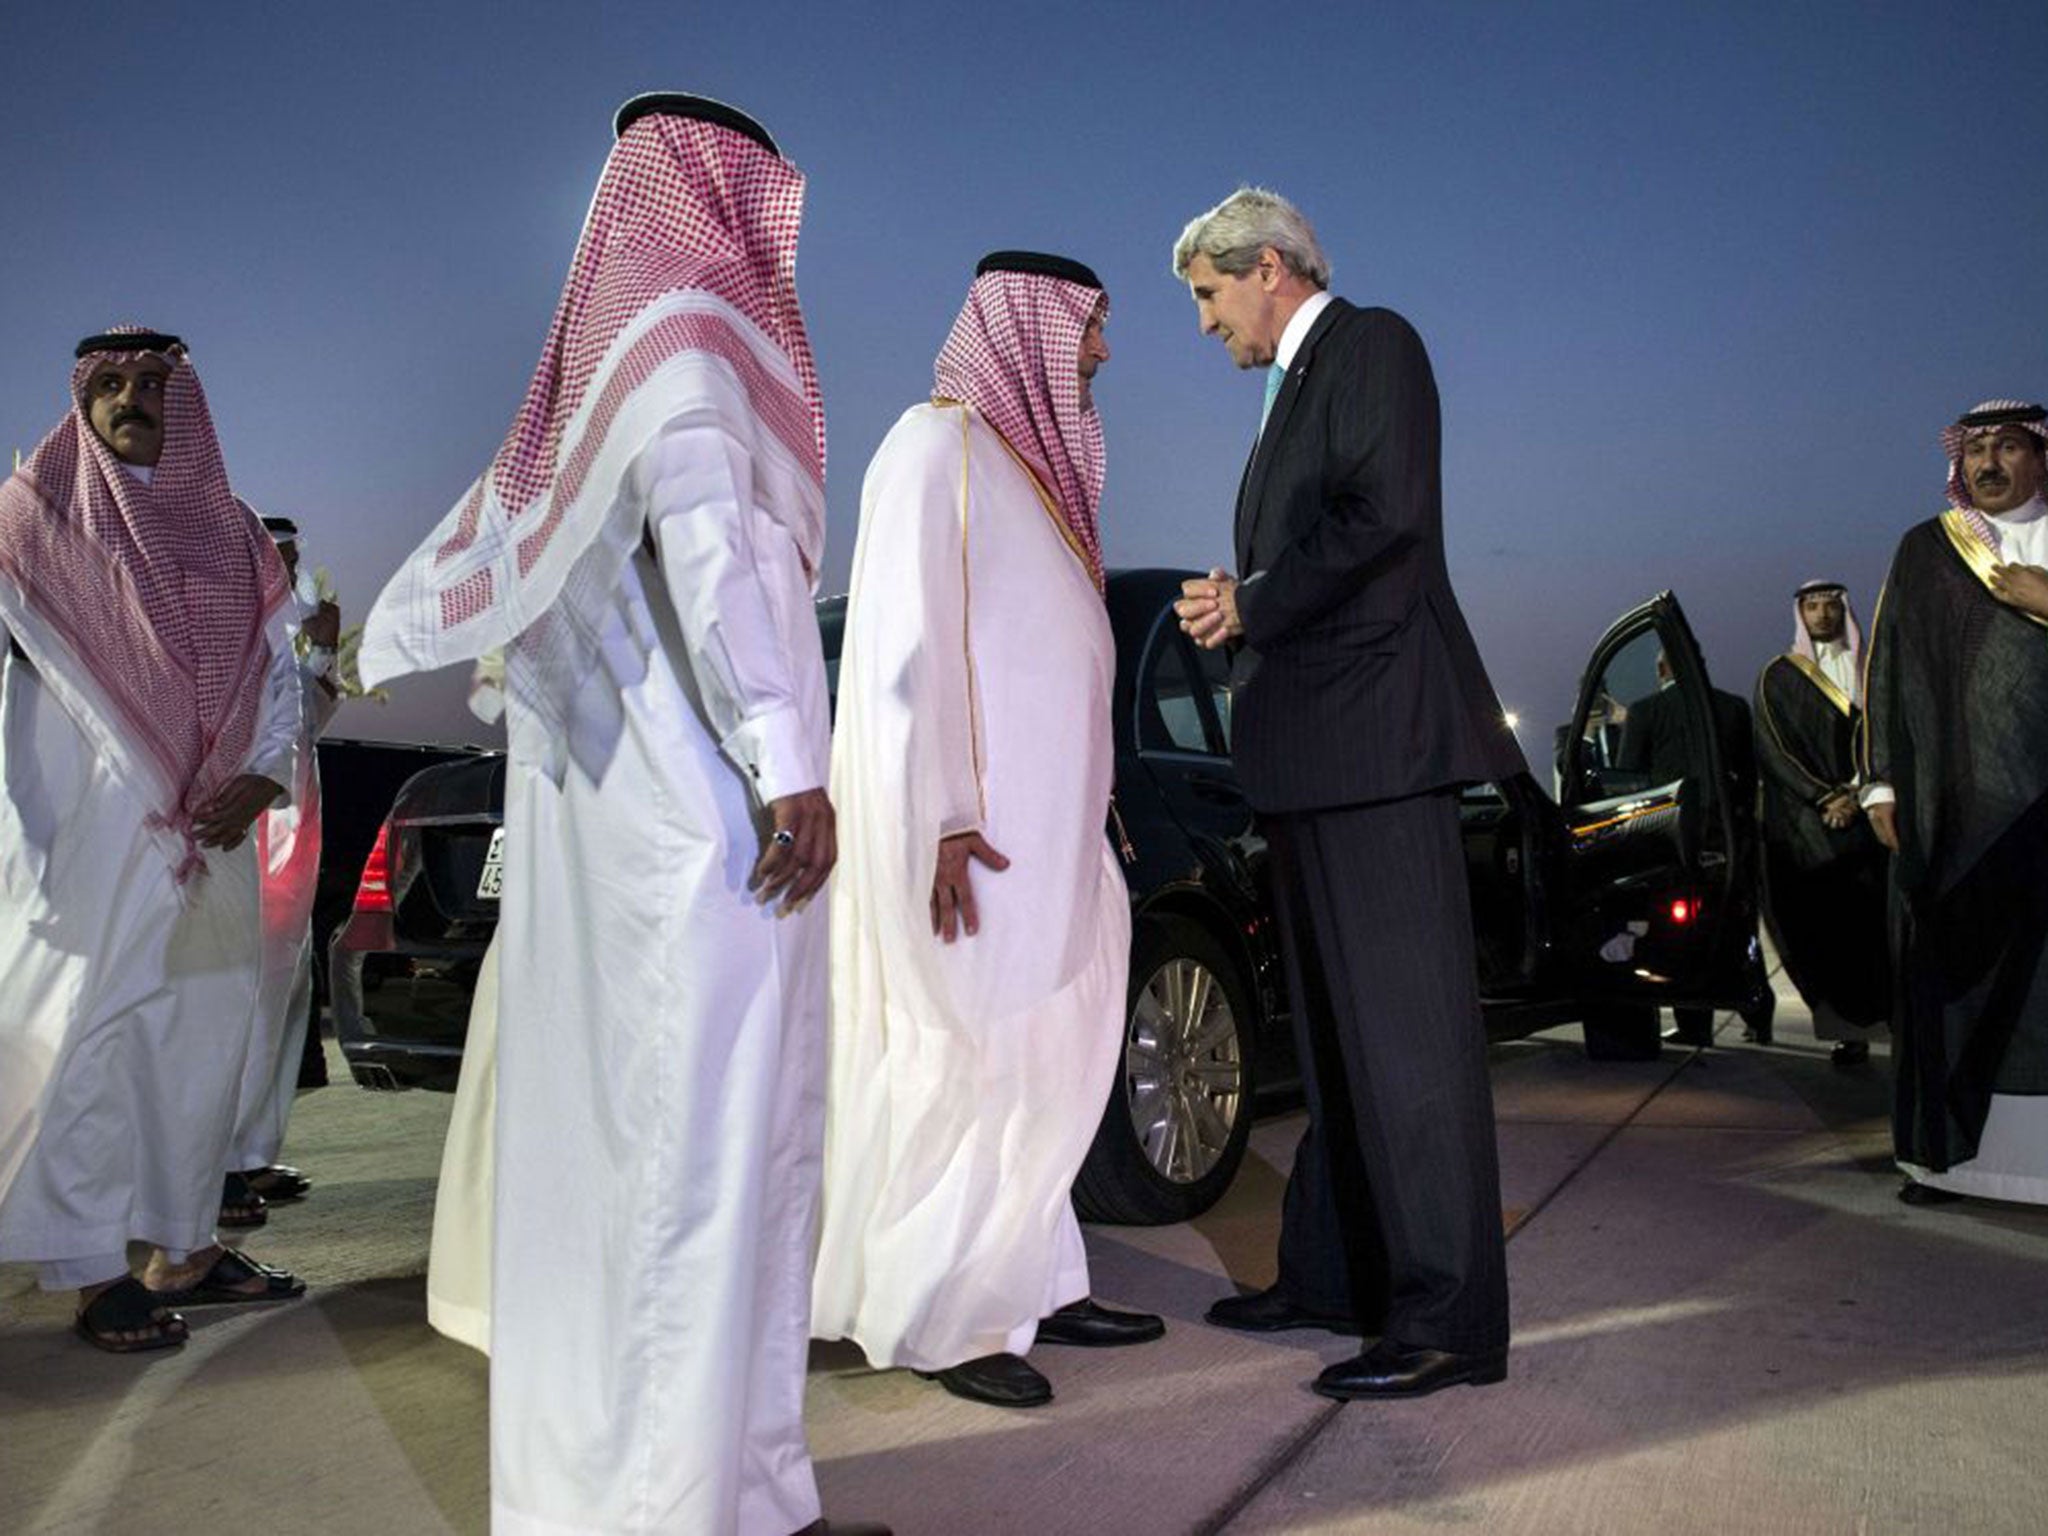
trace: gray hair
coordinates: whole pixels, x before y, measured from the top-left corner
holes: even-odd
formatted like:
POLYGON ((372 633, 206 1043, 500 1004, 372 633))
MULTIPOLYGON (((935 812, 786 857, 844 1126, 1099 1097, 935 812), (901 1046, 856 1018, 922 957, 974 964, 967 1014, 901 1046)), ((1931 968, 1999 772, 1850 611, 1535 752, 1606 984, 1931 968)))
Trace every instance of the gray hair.
POLYGON ((1291 202, 1268 189, 1246 185, 1186 225, 1173 250, 1172 271, 1176 279, 1185 279, 1188 267, 1196 255, 1206 255, 1219 272, 1235 277, 1253 269, 1263 248, 1274 248, 1290 271, 1322 290, 1328 286, 1331 269, 1309 222, 1291 202))

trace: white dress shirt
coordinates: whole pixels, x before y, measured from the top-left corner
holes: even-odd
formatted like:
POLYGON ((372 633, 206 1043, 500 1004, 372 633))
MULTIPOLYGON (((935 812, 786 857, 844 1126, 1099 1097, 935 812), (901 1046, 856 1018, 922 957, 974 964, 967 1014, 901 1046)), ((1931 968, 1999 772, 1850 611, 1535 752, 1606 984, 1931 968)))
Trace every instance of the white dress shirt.
POLYGON ((1284 327, 1275 354, 1274 363, 1284 370, 1290 367, 1315 319, 1332 302, 1332 296, 1326 291, 1318 291, 1302 302, 1284 327))

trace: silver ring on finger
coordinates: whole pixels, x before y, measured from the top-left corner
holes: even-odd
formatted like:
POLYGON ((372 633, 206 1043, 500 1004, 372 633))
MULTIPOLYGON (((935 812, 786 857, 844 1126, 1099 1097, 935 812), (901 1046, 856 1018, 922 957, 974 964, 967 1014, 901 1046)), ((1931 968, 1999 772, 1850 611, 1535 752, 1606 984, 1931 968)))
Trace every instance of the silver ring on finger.
POLYGON ((774 832, 771 839, 777 846, 786 847, 794 846, 795 838, 794 833, 788 829, 781 829, 774 832))

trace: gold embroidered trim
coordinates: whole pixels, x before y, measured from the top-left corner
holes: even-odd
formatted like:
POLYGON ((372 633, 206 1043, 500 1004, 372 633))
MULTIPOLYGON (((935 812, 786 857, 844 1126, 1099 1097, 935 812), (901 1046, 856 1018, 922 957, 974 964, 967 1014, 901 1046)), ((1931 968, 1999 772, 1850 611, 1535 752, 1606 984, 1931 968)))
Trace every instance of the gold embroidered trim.
POLYGON ((1797 652, 1789 652, 1780 658, 1790 663, 1817 688, 1834 708, 1846 717, 1854 711, 1854 702, 1840 687, 1815 661, 1797 652))
POLYGON ((957 406, 960 412, 962 441, 959 521, 963 601, 962 643, 966 682, 971 756, 981 826, 986 827, 987 815, 978 693, 971 638, 971 568, 969 556, 969 490, 971 454, 970 409, 964 402, 934 400, 934 405, 957 406))
MULTIPOLYGON (((1837 787, 1818 777, 1801 758, 1787 747, 1777 726, 1766 686, 1758 690, 1757 700, 1759 717, 1780 754, 1803 776, 1821 790, 1833 790, 1837 787)), ((1842 691, 1806 658, 1796 653, 1787 653, 1776 659, 1790 662, 1818 685, 1823 685, 1823 691, 1846 715, 1852 706, 1842 691)))
MULTIPOLYGON (((1951 545, 1971 573, 1990 591, 1990 574, 1993 567, 2000 563, 1997 553, 1988 547, 1970 524, 1962 510, 1953 508, 1941 514, 1939 522, 1951 545)), ((2048 621, 2032 613, 2005 603, 1993 592, 1994 599, 2001 605, 2047 629, 2048 621)))
MULTIPOLYGON (((991 434, 1025 475, 1053 526, 1070 551, 1081 564, 1099 590, 1106 590, 1105 583, 1096 579, 1086 551, 1060 511, 1057 500, 1043 483, 1036 471, 992 425, 991 434)), ((931 404, 943 408, 959 407, 965 413, 972 411, 971 405, 951 397, 933 395, 931 404)))
POLYGON ((1862 680, 1863 716, 1859 723, 1854 744, 1854 754, 1860 779, 1865 784, 1880 782, 1871 772, 1870 754, 1874 722, 1872 709, 1871 674, 1877 648, 1880 643, 1882 617, 1889 586, 1889 579, 1879 590, 1873 612, 1868 642, 1864 647, 1862 680))

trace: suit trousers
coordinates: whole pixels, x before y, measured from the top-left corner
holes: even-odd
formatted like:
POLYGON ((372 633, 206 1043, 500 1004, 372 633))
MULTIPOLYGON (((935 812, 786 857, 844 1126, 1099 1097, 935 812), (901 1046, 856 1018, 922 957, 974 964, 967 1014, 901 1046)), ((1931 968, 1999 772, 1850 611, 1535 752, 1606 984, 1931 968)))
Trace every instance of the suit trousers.
POLYGON ((1283 1293, 1307 1307, 1350 1315, 1403 1345, 1465 1353, 1504 1348, 1510 1325, 1494 1122, 1456 792, 1443 790, 1399 800, 1266 817, 1294 1029, 1310 1117, 1284 1197, 1279 1282, 1283 1293))

